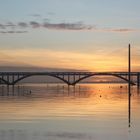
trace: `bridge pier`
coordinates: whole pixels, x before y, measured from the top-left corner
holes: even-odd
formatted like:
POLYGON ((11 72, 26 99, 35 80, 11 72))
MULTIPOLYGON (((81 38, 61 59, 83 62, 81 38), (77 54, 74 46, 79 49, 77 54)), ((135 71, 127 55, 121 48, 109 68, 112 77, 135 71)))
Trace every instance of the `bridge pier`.
POLYGON ((5 77, 7 77, 7 82, 10 83, 9 81, 10 79, 9 78, 9 74, 5 77))
POLYGON ((76 78, 74 74, 73 76, 73 80, 75 83, 75 78, 76 78))
MULTIPOLYGON (((68 73, 68 83, 71 83, 70 82, 70 75, 68 73)), ((69 85, 70 84, 68 84, 68 85, 69 85)))
POLYGON ((140 87, 140 73, 138 73, 137 76, 137 86, 140 87))

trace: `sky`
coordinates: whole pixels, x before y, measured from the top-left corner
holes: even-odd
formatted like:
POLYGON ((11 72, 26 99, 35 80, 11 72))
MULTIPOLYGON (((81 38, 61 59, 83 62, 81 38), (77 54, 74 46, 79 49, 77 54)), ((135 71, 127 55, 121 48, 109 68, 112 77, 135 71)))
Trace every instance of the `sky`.
POLYGON ((128 45, 130 43, 132 47, 132 71, 140 71, 140 38, 139 40, 140 32, 140 7, 139 9, 140 1, 138 0, 11 0, 0 0, 0 66, 32 66, 52 68, 61 68, 82 70, 95 71, 127 71, 128 45))

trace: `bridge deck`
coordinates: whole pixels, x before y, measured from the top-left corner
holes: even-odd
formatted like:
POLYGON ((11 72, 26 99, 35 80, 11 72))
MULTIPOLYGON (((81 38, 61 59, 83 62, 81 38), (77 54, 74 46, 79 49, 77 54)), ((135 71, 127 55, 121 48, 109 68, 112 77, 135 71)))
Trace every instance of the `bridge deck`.
MULTIPOLYGON (((78 74, 83 75, 87 75, 91 74, 89 75, 96 74, 102 74, 100 75, 112 74, 127 75, 128 75, 128 72, 0 72, 0 75, 26 75, 26 74, 41 75, 54 74, 63 75, 61 74, 66 75, 80 75, 78 74)), ((140 72, 135 72, 131 72, 131 75, 137 75, 139 73, 140 73, 140 72)))

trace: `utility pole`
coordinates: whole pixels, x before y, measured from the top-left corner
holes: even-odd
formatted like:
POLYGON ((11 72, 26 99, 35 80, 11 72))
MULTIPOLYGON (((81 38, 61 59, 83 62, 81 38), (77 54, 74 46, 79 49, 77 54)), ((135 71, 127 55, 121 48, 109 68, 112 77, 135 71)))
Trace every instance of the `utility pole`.
POLYGON ((129 80, 128 85, 128 119, 129 127, 131 127, 131 46, 129 43, 128 50, 128 82, 129 80))

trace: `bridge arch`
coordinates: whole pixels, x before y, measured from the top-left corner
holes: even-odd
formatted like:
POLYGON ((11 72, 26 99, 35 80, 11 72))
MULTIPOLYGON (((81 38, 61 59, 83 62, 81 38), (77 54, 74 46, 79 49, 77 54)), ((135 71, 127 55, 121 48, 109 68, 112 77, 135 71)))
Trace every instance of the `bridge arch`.
MULTIPOLYGON (((83 80, 93 76, 113 76, 121 79, 127 82, 128 84, 129 80, 128 79, 121 76, 117 74, 105 73, 103 74, 99 73, 95 73, 97 74, 92 74, 84 76, 85 77, 80 78, 74 82, 73 83, 74 86, 76 84, 83 80)), ((133 85, 134 85, 136 84, 131 81, 130 83, 133 85)))
MULTIPOLYGON (((26 78, 33 76, 44 76, 42 74, 38 75, 40 74, 35 75, 37 74, 27 74, 29 75, 25 75, 21 77, 14 81, 13 81, 12 85, 13 83, 13 85, 26 78)), ((54 77, 60 80, 69 85, 70 83, 66 80, 62 78, 57 75, 46 74, 45 76, 49 76, 54 77)))
POLYGON ((8 85, 9 84, 8 81, 7 81, 2 78, 0 78, 1 81, 5 83, 3 84, 7 84, 8 85))
MULTIPOLYGON (((61 74, 48 73, 42 74, 44 73, 30 73, 26 74, 20 75, 22 76, 17 78, 19 79, 15 79, 15 80, 11 82, 4 80, 6 79, 0 78, 5 84, 9 85, 13 85, 22 80, 29 77, 34 76, 49 76, 54 77, 60 80, 69 85, 75 85, 81 81, 87 78, 94 76, 102 75, 107 76, 113 76, 121 79, 127 82, 128 84, 129 80, 128 79, 122 76, 117 73, 87 73, 81 75, 84 76, 80 78, 80 73, 79 75, 79 79, 75 79, 74 77, 74 81, 70 81, 68 77, 68 81, 64 76, 66 75, 61 74)), ((133 85, 135 85, 135 83, 131 81, 130 83, 133 85)), ((75 75, 73 75, 73 72, 71 76, 74 76, 75 78, 75 75)), ((66 73, 67 77, 68 75, 66 73)))

